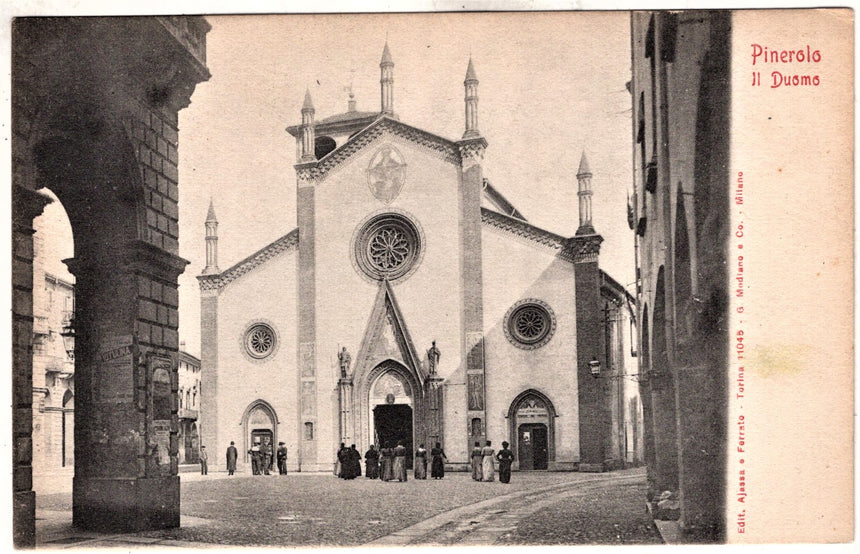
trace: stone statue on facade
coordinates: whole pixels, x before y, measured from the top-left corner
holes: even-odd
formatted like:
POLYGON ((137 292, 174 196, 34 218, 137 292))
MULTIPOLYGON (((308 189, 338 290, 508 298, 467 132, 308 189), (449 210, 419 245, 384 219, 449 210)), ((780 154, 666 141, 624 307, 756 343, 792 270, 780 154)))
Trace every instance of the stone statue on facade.
POLYGON ((345 345, 338 354, 339 365, 340 369, 341 378, 347 378, 350 374, 351 356, 347 350, 345 345))
POLYGON ((430 349, 427 350, 428 364, 428 370, 430 375, 435 375, 437 370, 439 359, 440 361, 441 353, 437 347, 435 341, 432 341, 432 345, 430 349))

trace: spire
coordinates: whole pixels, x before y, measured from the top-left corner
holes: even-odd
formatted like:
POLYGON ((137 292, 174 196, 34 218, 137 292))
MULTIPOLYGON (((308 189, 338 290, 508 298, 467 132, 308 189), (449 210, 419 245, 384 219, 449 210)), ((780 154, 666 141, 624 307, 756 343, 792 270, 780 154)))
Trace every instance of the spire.
POLYGON ((213 200, 210 197, 210 203, 207 214, 206 223, 213 223, 217 224, 217 219, 215 213, 213 200))
POLYGON ((473 80, 477 81, 477 77, 474 69, 473 62, 471 56, 470 56, 467 69, 466 76, 466 82, 473 80))
POLYGON ((380 79, 381 89, 381 113, 385 115, 393 116, 393 70, 394 64, 389 49, 388 44, 386 40, 380 64, 381 75, 380 79))
POLYGON ((306 92, 302 108, 302 112, 309 110, 314 112, 314 108, 311 96, 308 88, 306 88, 306 92))
POLYGON ((576 176, 578 181, 579 226, 576 235, 584 235, 596 233, 592 223, 592 200, 591 180, 592 174, 584 151, 583 151, 578 171, 576 176))
POLYGON ((315 111, 310 94, 309 87, 306 91, 303 105, 301 111, 302 122, 301 135, 301 152, 300 163, 316 161, 315 150, 315 138, 314 117, 315 111))
POLYGON ((394 65, 393 60, 391 56, 387 41, 386 39, 380 65, 394 65))
POLYGON ((592 175, 585 152, 584 150, 581 155, 581 159, 578 171, 577 172, 577 177, 584 176, 586 175, 590 177, 592 175))
POLYGON ((216 274, 220 272, 217 263, 217 240, 218 242, 217 231, 218 223, 215 214, 214 203, 210 197, 210 203, 205 224, 206 236, 205 234, 206 258, 206 265, 202 274, 216 274))
POLYGON ((477 88, 479 83, 476 74, 471 56, 470 56, 464 82, 465 94, 465 131, 463 137, 464 139, 471 138, 476 138, 481 136, 478 128, 478 99, 477 88))

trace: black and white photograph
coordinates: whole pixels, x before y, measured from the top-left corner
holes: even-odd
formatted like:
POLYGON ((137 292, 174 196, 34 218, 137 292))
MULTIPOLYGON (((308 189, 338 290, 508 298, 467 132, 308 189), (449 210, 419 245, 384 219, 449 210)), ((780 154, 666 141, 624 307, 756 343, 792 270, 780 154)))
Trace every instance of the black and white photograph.
MULTIPOLYGON (((458 11, 441 13, 238 14, 16 17, 10 20, 11 300, 11 538, 16 548, 394 547, 715 544, 754 542, 850 542, 853 538, 851 312, 853 134, 836 126, 802 156, 789 141, 809 125, 782 116, 796 104, 826 122, 852 110, 853 70, 844 67, 837 87, 837 60, 852 60, 852 11, 458 11), (768 395, 823 371, 806 365, 815 351, 789 339, 760 307, 785 291, 768 257, 799 245, 796 279, 829 300, 796 299, 810 328, 828 310, 832 360, 815 359, 844 384, 836 394, 768 395), (780 215, 788 193, 760 209, 766 181, 818 156, 829 163, 835 209, 826 232, 843 250, 811 252, 780 215), (809 468, 779 456, 786 426, 803 432, 826 403, 833 405, 832 429, 795 448, 809 468), (811 21, 801 39, 791 39, 782 21, 811 21), (789 511, 780 481, 801 501, 789 511), (771 98, 749 109, 749 92, 771 98), (820 522, 790 531, 798 517, 820 522)), ((804 186, 798 177, 778 190, 804 186)))

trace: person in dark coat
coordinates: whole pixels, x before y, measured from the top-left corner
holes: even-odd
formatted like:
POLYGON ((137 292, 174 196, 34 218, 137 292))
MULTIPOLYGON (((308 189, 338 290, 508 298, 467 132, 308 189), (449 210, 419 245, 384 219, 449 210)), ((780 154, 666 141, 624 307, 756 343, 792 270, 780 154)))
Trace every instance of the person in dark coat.
POLYGON ((499 463, 499 479, 501 483, 510 483, 511 473, 511 466, 514 458, 514 454, 509 448, 509 443, 503 440, 502 445, 502 449, 495 455, 499 463))
POLYGON ((335 475, 340 478, 343 478, 343 462, 345 458, 345 452, 346 450, 345 443, 341 443, 336 455, 336 460, 335 475))
POLYGON ((448 461, 439 441, 431 451, 431 477, 434 479, 442 479, 444 476, 444 461, 448 461))
POLYGON ((226 462, 228 473, 228 475, 233 475, 236 469, 236 464, 238 456, 238 453, 233 441, 231 441, 227 449, 226 454, 226 462))
POLYGON ((276 453, 277 457, 277 462, 278 470, 280 475, 286 475, 287 473, 286 460, 287 462, 287 449, 284 442, 279 442, 279 446, 276 453))
POLYGON ((377 479, 379 476, 379 451, 375 450, 375 445, 371 444, 369 449, 365 454, 366 467, 365 472, 366 479, 377 479))
POLYGON ((362 476, 361 463, 362 456, 358 451, 355 444, 352 444, 349 450, 350 465, 351 471, 351 478, 356 478, 362 476))

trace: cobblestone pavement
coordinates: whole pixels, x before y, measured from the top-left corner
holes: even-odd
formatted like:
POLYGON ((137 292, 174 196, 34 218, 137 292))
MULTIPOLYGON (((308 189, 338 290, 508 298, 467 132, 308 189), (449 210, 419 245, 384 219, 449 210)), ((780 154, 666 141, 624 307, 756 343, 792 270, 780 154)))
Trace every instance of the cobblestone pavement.
POLYGON ((349 482, 327 475, 294 474, 287 476, 270 476, 182 475, 181 498, 182 528, 108 537, 84 533, 71 528, 71 495, 67 492, 37 495, 37 536, 40 546, 158 546, 240 545, 289 546, 388 544, 552 544, 646 542, 660 542, 658 534, 644 513, 644 471, 638 469, 602 474, 515 472, 511 484, 473 482, 467 473, 449 473, 443 481, 410 479, 407 483, 371 481, 363 477, 349 482))

